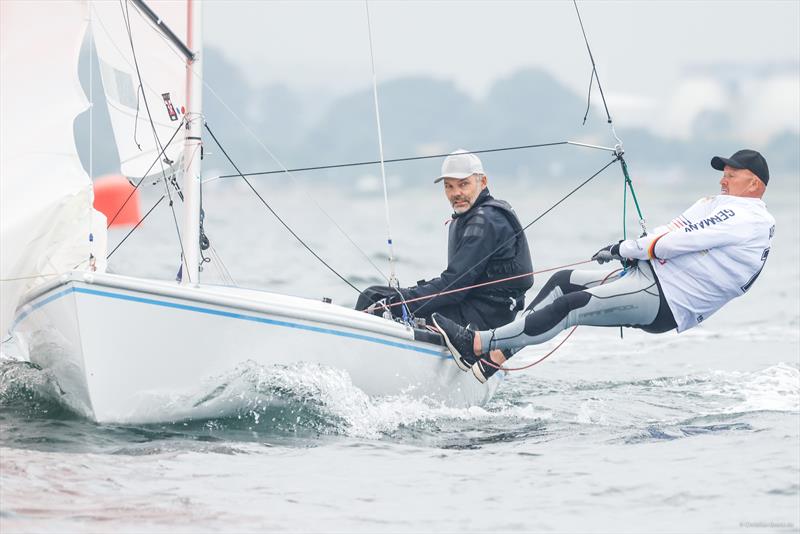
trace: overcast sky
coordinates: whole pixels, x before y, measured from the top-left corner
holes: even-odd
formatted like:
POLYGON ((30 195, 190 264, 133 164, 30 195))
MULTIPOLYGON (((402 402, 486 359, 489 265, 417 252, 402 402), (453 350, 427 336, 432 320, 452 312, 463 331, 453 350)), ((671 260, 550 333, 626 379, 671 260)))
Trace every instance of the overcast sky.
MULTIPOLYGON (((763 94, 772 100, 769 112, 795 130, 800 127, 800 1, 606 1, 578 2, 612 114, 642 121, 642 111, 678 98, 692 100, 698 91, 700 100, 711 102, 721 97, 707 83, 681 88, 682 79, 708 75, 707 64, 729 63, 730 72, 714 73, 715 78, 736 77, 751 79, 749 101, 763 94), (772 80, 768 88, 760 87, 759 80, 772 80)), ((575 91, 586 92, 591 68, 572 2, 476 1, 425 2, 373 1, 369 3, 378 81, 418 74, 456 81, 459 87, 479 98, 494 81, 522 67, 542 66, 575 91)), ((216 47, 245 70, 254 84, 282 83, 296 89, 311 88, 340 93, 371 85, 369 45, 364 1, 268 1, 212 0, 205 2, 204 20, 206 44, 216 47)))

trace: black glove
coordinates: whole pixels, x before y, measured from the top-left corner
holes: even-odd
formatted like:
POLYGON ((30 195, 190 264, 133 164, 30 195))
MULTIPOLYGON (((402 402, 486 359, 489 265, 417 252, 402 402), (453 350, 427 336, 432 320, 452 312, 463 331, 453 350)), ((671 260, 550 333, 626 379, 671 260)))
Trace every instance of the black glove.
POLYGON ((623 259, 620 255, 619 251, 621 240, 620 243, 609 245, 601 249, 593 255, 591 259, 598 262, 598 263, 602 264, 616 260, 622 261, 623 259))

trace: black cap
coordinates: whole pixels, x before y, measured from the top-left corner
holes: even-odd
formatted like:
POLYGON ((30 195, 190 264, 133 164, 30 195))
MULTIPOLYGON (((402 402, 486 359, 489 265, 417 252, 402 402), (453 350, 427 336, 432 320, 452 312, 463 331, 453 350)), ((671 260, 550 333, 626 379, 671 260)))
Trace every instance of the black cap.
POLYGON ((744 149, 736 152, 729 158, 725 158, 718 156, 713 157, 711 161, 711 165, 714 169, 722 171, 726 165, 734 168, 750 170, 754 174, 767 186, 769 179, 769 172, 766 160, 759 152, 748 149, 744 149))

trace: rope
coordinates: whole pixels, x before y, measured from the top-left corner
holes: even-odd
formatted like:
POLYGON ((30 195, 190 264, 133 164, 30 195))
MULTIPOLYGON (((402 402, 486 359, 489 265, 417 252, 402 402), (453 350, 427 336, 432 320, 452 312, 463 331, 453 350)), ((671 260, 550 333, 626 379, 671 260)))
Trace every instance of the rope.
POLYGON ((44 273, 42 274, 28 275, 24 276, 9 278, 4 278, 0 279, 0 282, 9 282, 34 279, 45 277, 59 276, 66 273, 44 273))
POLYGON ((400 286, 395 271, 395 260, 393 252, 393 242, 391 230, 390 214, 388 198, 388 187, 387 187, 381 126, 377 85, 377 79, 375 67, 372 34, 368 0, 365 0, 366 15, 368 30, 369 44, 372 75, 373 95, 377 132, 380 162, 380 167, 382 180, 387 236, 388 256, 390 271, 388 286, 396 288, 400 286))
POLYGON ((627 195, 628 185, 628 181, 623 176, 624 188, 623 195, 623 199, 622 220, 623 240, 627 240, 627 223, 626 225, 627 217, 627 201, 628 193, 627 195))
MULTIPOLYGON (((240 173, 241 177, 262 203, 284 227, 290 234, 296 238, 298 242, 335 275, 353 289, 360 294, 363 292, 359 289, 332 267, 307 245, 275 211, 258 192, 247 178, 240 173)), ((241 172, 236 164, 235 164, 206 122, 205 126, 215 143, 220 149, 228 161, 234 168, 237 172, 241 172)))
POLYGON ((392 303, 385 306, 387 308, 423 300, 430 299, 443 295, 451 294, 476 288, 500 283, 520 278, 544 273, 594 262, 590 259, 564 265, 517 275, 497 280, 490 281, 445 291, 431 295, 423 296, 405 300, 402 302, 392 303))
MULTIPOLYGON (((642 230, 642 236, 647 235, 646 221, 643 216, 628 170, 627 165, 621 154, 620 153, 619 158, 623 172, 626 188, 625 202, 622 209, 626 210, 627 194, 627 190, 630 189, 631 194, 639 219, 639 223, 642 230)), ((623 219, 623 225, 625 220, 623 219)))
MULTIPOLYGON (((217 100, 267 154, 273 160, 283 169, 279 173, 286 172, 293 181, 302 188, 308 197, 333 225, 380 275, 384 279, 389 280, 388 276, 380 269, 370 257, 349 235, 339 224, 322 206, 311 192, 296 180, 291 171, 285 167, 282 163, 244 121, 219 95, 205 79, 200 78, 203 85, 217 100)), ((184 55, 178 52, 173 45, 166 48, 183 64, 185 60, 184 55)), ((166 43, 174 44, 161 31, 154 31, 156 35, 166 43)), ((96 18, 105 34, 110 36, 111 34, 100 17, 96 18)), ((129 66, 134 67, 113 40, 114 46, 129 66)), ((192 67, 188 65, 189 72, 195 77, 199 77, 192 67)), ((159 93, 152 86, 145 84, 153 93, 159 93)), ((225 177, 240 177, 237 175, 228 175, 225 177)), ((95 7, 90 4, 91 9, 95 7)))

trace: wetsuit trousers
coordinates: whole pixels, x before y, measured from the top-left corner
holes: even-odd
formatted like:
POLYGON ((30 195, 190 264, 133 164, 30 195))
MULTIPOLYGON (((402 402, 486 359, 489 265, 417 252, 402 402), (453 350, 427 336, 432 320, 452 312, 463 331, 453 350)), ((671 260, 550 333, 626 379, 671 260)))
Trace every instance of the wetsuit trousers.
POLYGON ((497 329, 478 332, 482 347, 489 350, 500 349, 508 356, 527 345, 544 343, 566 328, 577 325, 602 326, 609 327, 626 326, 640 328, 652 333, 664 332, 675 328, 675 321, 663 296, 651 266, 648 261, 640 261, 625 271, 619 270, 598 271, 572 270, 561 271, 550 278, 525 312, 514 321, 497 329))

